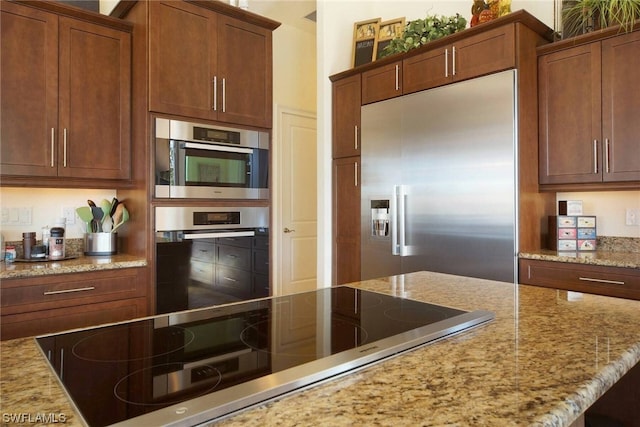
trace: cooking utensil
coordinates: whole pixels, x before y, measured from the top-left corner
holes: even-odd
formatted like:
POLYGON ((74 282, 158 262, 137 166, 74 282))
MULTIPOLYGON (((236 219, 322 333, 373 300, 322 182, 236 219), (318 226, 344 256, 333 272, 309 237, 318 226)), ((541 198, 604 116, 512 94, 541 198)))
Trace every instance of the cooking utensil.
POLYGON ((128 221, 129 217, 129 213, 125 206, 121 204, 119 204, 117 209, 116 210, 116 214, 121 205, 122 206, 121 213, 121 220, 118 222, 113 221, 115 225, 111 231, 112 233, 116 232, 116 230, 126 222, 128 221))
POLYGON ((111 202, 110 202, 106 199, 102 199, 100 202, 100 207, 103 212, 102 223, 103 221, 103 224, 107 217, 110 217, 111 205, 112 207, 111 202))
POLYGON ((112 219, 114 227, 119 224, 122 220, 123 214, 124 205, 121 203, 119 203, 116 208, 114 214, 112 215, 112 219))
POLYGON ((92 224, 92 232, 101 232, 102 230, 102 219, 104 215, 102 209, 96 206, 92 206, 91 209, 93 215, 92 224))
POLYGON ((118 199, 114 197, 112 200, 111 205, 111 207, 109 215, 111 217, 113 217, 114 214, 118 204, 120 204, 119 203, 118 199))
POLYGON ((87 224, 86 228, 87 232, 92 232, 91 228, 91 224, 93 220, 93 214, 90 207, 88 206, 83 206, 76 209, 76 212, 78 216, 81 220, 87 224))
POLYGON ((102 225, 102 231, 105 233, 110 233, 113 227, 113 222, 112 217, 108 215, 103 218, 102 225))
POLYGON ((92 208, 96 206, 96 205, 93 201, 89 199, 88 201, 87 199, 87 202, 89 206, 90 207, 92 208))

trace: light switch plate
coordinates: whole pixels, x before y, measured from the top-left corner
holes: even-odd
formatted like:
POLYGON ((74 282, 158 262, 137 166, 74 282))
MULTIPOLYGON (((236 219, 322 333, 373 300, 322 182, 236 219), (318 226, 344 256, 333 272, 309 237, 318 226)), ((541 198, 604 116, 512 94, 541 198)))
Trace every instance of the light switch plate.
POLYGON ((636 225, 640 225, 640 209, 636 208, 627 208, 626 211, 626 219, 625 224, 631 226, 636 225))

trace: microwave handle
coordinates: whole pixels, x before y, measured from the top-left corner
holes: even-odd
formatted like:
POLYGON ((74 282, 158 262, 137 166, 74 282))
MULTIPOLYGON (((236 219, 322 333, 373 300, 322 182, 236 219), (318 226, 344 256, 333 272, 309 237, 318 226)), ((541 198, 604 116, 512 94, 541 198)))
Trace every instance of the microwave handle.
POLYGON ((213 151, 217 151, 237 153, 252 154, 254 150, 249 148, 234 147, 230 147, 217 145, 196 143, 186 142, 180 145, 183 148, 190 148, 202 150, 213 151))
POLYGON ((184 233, 183 238, 186 240, 193 240, 209 238, 218 238, 241 237, 251 237, 255 236, 255 231, 242 231, 240 232, 221 232, 199 233, 184 233))

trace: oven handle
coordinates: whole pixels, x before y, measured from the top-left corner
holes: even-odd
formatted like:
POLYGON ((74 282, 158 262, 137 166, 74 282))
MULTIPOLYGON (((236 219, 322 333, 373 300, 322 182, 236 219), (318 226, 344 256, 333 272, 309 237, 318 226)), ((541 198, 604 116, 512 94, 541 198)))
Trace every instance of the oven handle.
POLYGON ((184 142, 181 146, 181 148, 189 148, 209 151, 228 152, 234 153, 253 154, 254 150, 249 148, 234 147, 230 147, 217 145, 197 143, 188 142, 184 142))
POLYGON ((217 238, 240 237, 251 237, 255 236, 255 231, 242 231, 240 232, 222 232, 200 233, 184 233, 183 239, 188 240, 193 240, 209 238, 217 238))

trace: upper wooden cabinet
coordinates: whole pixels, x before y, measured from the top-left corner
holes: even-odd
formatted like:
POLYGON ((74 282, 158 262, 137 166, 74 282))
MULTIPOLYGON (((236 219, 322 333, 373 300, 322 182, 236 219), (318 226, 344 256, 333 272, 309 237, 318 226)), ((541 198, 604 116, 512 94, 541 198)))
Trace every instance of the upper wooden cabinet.
POLYGON ((350 77, 334 82, 332 86, 332 93, 333 153, 334 158, 348 157, 360 155, 360 119, 361 97, 361 77, 359 73, 350 77))
POLYGON ((394 63, 382 66, 362 73, 362 105, 371 103, 399 96, 403 94, 402 85, 402 62, 399 61, 394 63))
POLYGON ((150 62, 149 83, 149 107, 151 111, 196 118, 263 127, 271 127, 272 119, 272 35, 271 30, 227 16, 197 5, 180 1, 149 2, 149 58, 150 62))
POLYGON ((460 39, 450 44, 435 48, 403 60, 403 92, 406 94, 439 86, 515 67, 516 62, 515 47, 515 25, 506 25, 488 31, 460 39))
POLYGON ((1 87, 1 125, 2 131, 1 160, 3 184, 10 184, 15 180, 26 176, 35 185, 39 185, 45 177, 48 184, 75 183, 68 178, 91 179, 94 186, 100 180, 126 180, 130 178, 131 137, 130 133, 131 41, 130 26, 124 23, 120 25, 84 12, 76 13, 85 19, 76 19, 72 8, 69 16, 61 16, 70 10, 63 6, 43 2, 35 7, 4 1, 0 3, 1 17, 0 60, 2 64, 1 87))
POLYGON ((574 184, 640 181, 640 145, 637 137, 640 133, 640 122, 637 115, 640 110, 640 88, 636 80, 637 70, 640 65, 640 31, 543 54, 539 58, 539 68, 540 184, 574 184))

